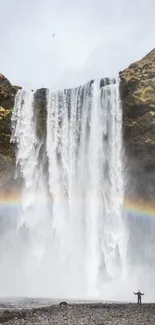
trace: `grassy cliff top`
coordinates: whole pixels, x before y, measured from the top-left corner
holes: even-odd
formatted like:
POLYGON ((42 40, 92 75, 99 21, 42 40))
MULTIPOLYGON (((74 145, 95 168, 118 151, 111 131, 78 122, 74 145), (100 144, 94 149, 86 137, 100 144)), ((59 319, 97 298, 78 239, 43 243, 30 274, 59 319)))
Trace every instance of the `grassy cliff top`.
POLYGON ((121 90, 121 95, 123 104, 123 108, 125 108, 126 114, 129 116, 135 117, 138 115, 143 115, 147 110, 147 113, 150 109, 155 110, 155 48, 140 60, 136 62, 131 64, 128 68, 120 72, 119 74, 121 82, 120 88, 121 90))

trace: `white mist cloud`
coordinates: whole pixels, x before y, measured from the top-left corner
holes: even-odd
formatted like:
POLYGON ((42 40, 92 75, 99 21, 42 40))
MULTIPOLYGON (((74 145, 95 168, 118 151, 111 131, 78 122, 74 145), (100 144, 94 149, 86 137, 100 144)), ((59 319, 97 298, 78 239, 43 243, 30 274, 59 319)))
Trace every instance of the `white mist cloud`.
POLYGON ((133 61, 139 59, 154 47, 154 31, 155 27, 154 14, 155 5, 154 0, 108 0, 77 0, 22 0, 0 0, 1 13, 0 28, 1 51, 0 52, 0 71, 8 77, 12 83, 19 84, 25 87, 65 87, 74 86, 84 82, 92 78, 117 75, 118 71, 124 68, 133 61), (55 37, 51 36, 55 33, 55 37))

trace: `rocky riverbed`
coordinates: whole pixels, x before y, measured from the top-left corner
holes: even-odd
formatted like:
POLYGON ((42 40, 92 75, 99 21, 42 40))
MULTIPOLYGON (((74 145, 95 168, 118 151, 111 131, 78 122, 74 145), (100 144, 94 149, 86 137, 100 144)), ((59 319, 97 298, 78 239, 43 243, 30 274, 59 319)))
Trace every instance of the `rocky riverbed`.
POLYGON ((21 325, 25 324, 30 325, 46 325, 55 324, 62 325, 66 324, 73 325, 114 325, 118 324, 119 325, 155 325, 155 304, 146 304, 139 306, 135 304, 103 304, 72 304, 65 306, 54 305, 47 307, 32 309, 13 310, 9 309, 0 309, 0 324, 11 325, 21 325))

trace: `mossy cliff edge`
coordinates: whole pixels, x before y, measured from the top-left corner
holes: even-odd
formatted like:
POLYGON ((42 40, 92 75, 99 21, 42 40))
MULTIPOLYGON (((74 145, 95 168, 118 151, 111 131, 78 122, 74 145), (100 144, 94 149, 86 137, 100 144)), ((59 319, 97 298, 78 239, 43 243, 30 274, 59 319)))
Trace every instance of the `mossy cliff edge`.
MULTIPOLYGON (((125 149, 126 174, 128 181, 126 190, 128 195, 141 197, 146 199, 155 198, 155 49, 154 49, 139 61, 133 63, 126 69, 120 72, 120 89, 123 111, 123 129, 125 149)), ((0 73, 0 171, 1 181, 0 187, 12 179, 12 168, 14 168, 15 156, 15 150, 13 146, 10 142, 11 130, 11 116, 15 95, 17 91, 20 87, 14 86, 0 73)), ((39 95, 36 111, 38 112, 39 120, 43 121, 43 125, 40 125, 38 131, 41 136, 45 125, 46 113, 44 109, 45 103, 45 89, 41 89, 37 91, 39 95)))

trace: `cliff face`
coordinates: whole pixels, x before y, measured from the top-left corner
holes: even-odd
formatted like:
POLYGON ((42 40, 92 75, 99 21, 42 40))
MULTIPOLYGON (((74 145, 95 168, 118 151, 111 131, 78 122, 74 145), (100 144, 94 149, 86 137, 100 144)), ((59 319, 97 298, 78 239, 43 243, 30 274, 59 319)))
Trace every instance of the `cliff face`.
POLYGON ((14 183, 14 168, 15 154, 13 145, 10 143, 11 129, 11 121, 12 107, 13 109, 15 95, 17 91, 20 87, 12 86, 10 82, 1 74, 0 75, 0 193, 5 191, 9 192, 14 183))
POLYGON ((155 195, 155 49, 154 49, 139 61, 132 64, 126 69, 120 72, 120 87, 123 109, 124 137, 128 175, 129 182, 127 188, 128 194, 148 199, 154 199, 155 195))
MULTIPOLYGON (((126 191, 128 195, 141 197, 147 199, 154 199, 155 195, 155 49, 154 49, 139 61, 131 64, 128 68, 120 72, 120 88, 123 110, 123 122, 126 165, 127 166, 126 175, 128 181, 126 191)), ((4 184, 13 182, 12 170, 14 169, 15 154, 13 145, 10 144, 11 126, 11 114, 14 102, 15 94, 20 87, 14 86, 2 75, 0 73, 0 174, 1 180, 0 189, 3 188, 4 184)), ((39 121, 37 131, 39 137, 43 138, 44 131, 46 126, 46 111, 44 110, 46 89, 40 89, 35 94, 37 100, 35 106, 36 114, 38 121, 39 121)))
POLYGON ((12 107, 13 109, 15 95, 17 91, 20 87, 14 86, 12 86, 10 82, 1 74, 0 75, 0 155, 5 156, 11 162, 14 157, 14 151, 12 145, 10 144, 11 126, 11 121, 12 107))

